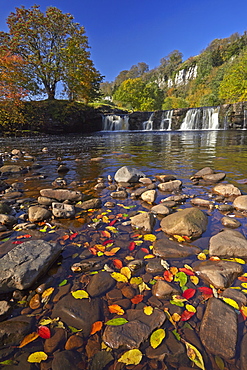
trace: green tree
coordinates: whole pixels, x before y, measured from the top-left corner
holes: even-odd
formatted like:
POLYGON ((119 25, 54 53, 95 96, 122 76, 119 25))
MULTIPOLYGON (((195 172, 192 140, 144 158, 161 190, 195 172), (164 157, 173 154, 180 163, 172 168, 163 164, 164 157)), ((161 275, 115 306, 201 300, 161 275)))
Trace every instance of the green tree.
POLYGON ((47 94, 48 99, 54 99, 59 82, 65 86, 65 90, 71 98, 80 96, 87 100, 91 98, 97 90, 101 77, 99 73, 94 67, 88 51, 88 40, 85 34, 85 29, 77 23, 73 22, 73 16, 67 13, 63 14, 60 10, 55 7, 48 7, 45 13, 42 13, 39 6, 35 5, 28 9, 24 7, 16 8, 16 11, 11 13, 7 19, 7 23, 9 28, 9 33, 0 33, 0 42, 2 47, 7 47, 10 52, 21 57, 25 63, 25 72, 31 83, 33 94, 47 94))
POLYGON ((240 57, 234 60, 229 68, 226 72, 220 85, 219 90, 219 97, 227 103, 232 103, 240 101, 247 101, 247 49, 240 57))

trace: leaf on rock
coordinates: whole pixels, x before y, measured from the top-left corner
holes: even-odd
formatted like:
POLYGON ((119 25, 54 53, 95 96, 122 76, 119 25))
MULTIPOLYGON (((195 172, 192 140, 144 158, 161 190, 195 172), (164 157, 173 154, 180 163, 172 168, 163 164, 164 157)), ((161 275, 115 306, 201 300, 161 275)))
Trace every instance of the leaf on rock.
POLYGON ((39 352, 35 352, 29 355, 28 359, 26 360, 30 363, 41 363, 39 362, 43 361, 47 360, 48 356, 45 352, 41 351, 39 352))
POLYGON ((137 365, 141 362, 142 358, 142 352, 138 349, 131 349, 123 354, 118 360, 118 362, 121 362, 127 365, 137 365))
POLYGON ((122 267, 120 271, 121 274, 127 277, 127 279, 131 279, 131 271, 129 267, 125 266, 126 267, 122 267))
POLYGON ((178 268, 174 266, 171 266, 169 269, 170 272, 174 275, 176 275, 178 272, 178 268))
POLYGON ((138 285, 142 283, 143 281, 144 280, 140 277, 132 277, 130 281, 131 286, 132 285, 134 284, 138 285))
POLYGON ((188 312, 195 313, 196 311, 196 309, 193 305, 187 304, 186 303, 185 307, 188 312))
POLYGON ((129 245, 128 249, 130 250, 128 251, 133 251, 135 249, 136 245, 134 241, 132 241, 129 245))
POLYGON ((108 320, 105 324, 105 325, 109 325, 116 326, 122 325, 128 322, 129 321, 124 318, 116 318, 114 319, 108 320))
POLYGON ((72 296, 76 299, 80 299, 89 298, 89 296, 88 292, 87 292, 84 290, 78 290, 71 292, 72 296))
POLYGON ((188 288, 190 289, 186 289, 182 294, 182 297, 186 298, 188 300, 194 296, 196 292, 196 289, 188 288))
POLYGON ((124 275, 120 273, 116 272, 112 272, 114 273, 111 273, 111 277, 117 281, 120 282, 128 282, 128 278, 124 275))
POLYGON ((150 341, 150 343, 151 347, 155 349, 156 348, 160 345, 165 337, 165 330, 161 328, 156 330, 151 334, 150 341))
POLYGON ((206 258, 207 258, 205 253, 202 252, 197 255, 198 260, 206 260, 206 258))
POLYGON ((92 335, 101 330, 103 325, 103 322, 101 321, 97 321, 93 323, 90 334, 92 335))
POLYGON ((205 300, 209 299, 209 298, 213 297, 213 290, 211 288, 207 287, 200 287, 197 289, 201 292, 204 299, 205 300))
POLYGON ((182 316, 177 313, 174 313, 172 316, 173 321, 176 322, 180 321, 181 317, 182 316))
POLYGON ((42 299, 44 299, 48 297, 53 293, 54 289, 54 287, 51 287, 47 289, 42 293, 42 299))
POLYGON ((180 242, 184 242, 185 240, 185 238, 179 235, 173 235, 173 239, 174 237, 180 244, 180 242))
POLYGON ((182 313, 181 317, 181 321, 186 321, 190 319, 195 313, 196 312, 190 312, 186 310, 182 313))
POLYGON ((179 333, 178 333, 176 329, 172 330, 172 332, 178 341, 182 340, 181 339, 181 337, 179 333))
POLYGON ((178 270, 183 272, 187 275, 192 276, 196 274, 190 269, 186 268, 178 268, 180 269, 178 270))
POLYGON ((21 348, 25 346, 31 342, 35 340, 39 337, 39 334, 36 332, 32 332, 34 333, 31 333, 24 337, 24 338, 21 342, 19 346, 19 348, 21 348))
MULTIPOLYGON (((106 230, 102 231, 101 232, 102 236, 108 238, 112 237, 111 236, 110 232, 106 230)), ((110 226, 112 226, 111 224, 110 226)))
POLYGON ((71 331, 72 333, 76 333, 82 331, 82 329, 78 329, 72 326, 68 326, 68 327, 71 331))
POLYGON ((184 342, 186 346, 187 352, 187 354, 188 358, 197 365, 200 369, 205 370, 204 362, 201 354, 196 347, 185 341, 184 342))
POLYGON ((122 315, 124 314, 124 310, 118 305, 116 304, 112 304, 114 305, 109 305, 108 308, 110 313, 116 313, 118 315, 122 315))
POLYGON ((65 279, 64 280, 60 282, 58 286, 60 287, 66 285, 68 281, 69 280, 65 279))
POLYGON ((120 249, 120 247, 116 247, 112 248, 110 251, 106 251, 103 253, 107 256, 114 256, 120 249))
POLYGON ((133 304, 137 304, 141 302, 142 302, 142 301, 144 297, 144 296, 140 294, 141 295, 137 295, 132 298, 131 301, 133 304))
POLYGON ((153 307, 151 306, 145 306, 143 309, 144 313, 149 316, 153 313, 153 307))
POLYGON ((238 303, 234 300, 230 298, 223 297, 223 301, 234 308, 238 310, 240 310, 238 303))
POLYGON ((38 327, 38 331, 37 331, 39 336, 44 339, 47 339, 51 337, 51 333, 49 328, 46 326, 42 326, 44 325, 38 327))
POLYGON ((153 242, 156 241, 157 238, 156 237, 154 234, 145 234, 143 238, 145 241, 149 241, 153 242))

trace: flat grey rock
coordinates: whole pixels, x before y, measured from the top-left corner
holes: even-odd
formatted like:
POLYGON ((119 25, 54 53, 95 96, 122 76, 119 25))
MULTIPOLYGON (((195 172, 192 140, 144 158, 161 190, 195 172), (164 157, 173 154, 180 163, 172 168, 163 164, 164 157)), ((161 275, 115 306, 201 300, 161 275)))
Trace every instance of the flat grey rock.
POLYGON ((126 166, 122 166, 124 167, 119 168, 115 174, 114 178, 116 182, 138 182, 141 177, 146 177, 144 173, 140 171, 135 168, 133 168, 126 166))
POLYGON ((72 202, 77 202, 82 200, 83 198, 83 194, 79 191, 74 191, 66 189, 42 189, 41 191, 40 189, 40 194, 42 197, 46 197, 55 199, 61 202, 67 200, 71 201, 72 202))
POLYGON ((217 234, 210 238, 209 252, 210 256, 216 256, 224 258, 247 258, 247 240, 244 235, 237 231, 229 229, 226 229, 221 232, 217 234))
POLYGON ((247 211, 247 195, 243 195, 239 196, 234 200, 233 205, 236 209, 243 211, 247 211))
POLYGON ((62 250, 62 246, 58 243, 51 243, 40 240, 35 240, 22 243, 11 250, 0 259, 0 288, 2 293, 9 292, 18 289, 22 290, 31 287, 41 275, 45 273, 50 266, 57 258, 62 250))
POLYGON ((159 184, 158 185, 159 190, 163 191, 164 192, 168 192, 179 191, 182 186, 182 181, 178 180, 171 180, 173 181, 163 182, 159 184))
POLYGON ((239 196, 241 195, 241 191, 236 187, 232 184, 218 184, 213 188, 213 192, 217 194, 222 195, 225 197, 234 196, 239 196))
POLYGON ((131 218, 131 223, 132 227, 137 229, 141 229, 147 232, 152 232, 155 222, 155 219, 153 213, 149 212, 145 212, 132 217, 131 218))
POLYGON ((198 248, 194 246, 187 246, 174 241, 167 238, 160 238, 162 239, 158 239, 154 242, 154 246, 153 251, 154 255, 160 257, 164 259, 183 258, 185 258, 191 255, 198 254, 201 250, 198 248))

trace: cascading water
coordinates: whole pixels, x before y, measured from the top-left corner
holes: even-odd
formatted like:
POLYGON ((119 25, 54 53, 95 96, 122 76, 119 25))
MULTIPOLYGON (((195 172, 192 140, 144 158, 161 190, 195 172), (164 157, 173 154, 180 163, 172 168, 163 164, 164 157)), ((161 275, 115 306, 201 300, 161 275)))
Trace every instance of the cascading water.
POLYGON ((219 107, 205 107, 201 108, 196 108, 190 109, 188 110, 184 119, 181 125, 180 130, 217 130, 219 127, 219 107))
POLYGON ((171 129, 172 120, 173 110, 168 110, 170 111, 166 111, 162 113, 161 123, 160 125, 160 129, 158 130, 165 130, 170 131, 171 129))
POLYGON ((105 115, 107 116, 103 116, 103 131, 114 131, 129 130, 129 116, 127 115, 122 116, 116 115, 105 115))
POLYGON ((144 132, 145 131, 149 131, 153 130, 153 119, 154 113, 151 113, 151 114, 148 120, 142 123, 143 127, 144 132))

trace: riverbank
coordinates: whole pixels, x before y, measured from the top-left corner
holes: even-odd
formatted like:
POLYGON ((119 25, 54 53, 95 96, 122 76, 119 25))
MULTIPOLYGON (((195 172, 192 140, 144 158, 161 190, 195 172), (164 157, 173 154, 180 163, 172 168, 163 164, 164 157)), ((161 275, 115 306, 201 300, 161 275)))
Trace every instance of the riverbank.
MULTIPOLYGON (((36 191, 33 197, 27 198, 19 179, 27 184, 37 176, 37 181, 42 182, 43 171, 38 162, 50 150, 44 147, 34 156, 19 149, 6 153, 4 165, 10 166, 1 168, 2 213, 1 218, 1 291, 5 292, 1 297, 2 322, 0 323, 1 361, 17 361, 17 365, 5 366, 21 369, 33 368, 28 359, 32 353, 43 352, 49 357, 38 365, 42 369, 62 369, 69 366, 76 369, 126 369, 124 353, 134 348, 134 352, 129 352, 129 368, 136 368, 139 360, 138 369, 192 368, 193 362, 210 369, 223 362, 226 369, 241 369, 245 361, 246 302, 245 281, 247 250, 245 237, 246 225, 245 197, 235 185, 227 185, 228 176, 218 168, 213 171, 208 169, 182 181, 172 172, 159 170, 154 176, 148 176, 138 169, 129 171, 124 167, 110 176, 98 176, 93 179, 67 182, 66 174, 71 169, 55 156, 50 159, 60 165, 53 174, 58 176, 49 186, 36 191), (29 274, 21 275, 25 264, 29 274)), ((104 159, 99 156, 90 158, 92 164, 100 164, 104 159)), ((130 154, 122 152, 122 162, 127 161, 130 154)), ((77 158, 77 164, 82 163, 83 158, 77 158)))

